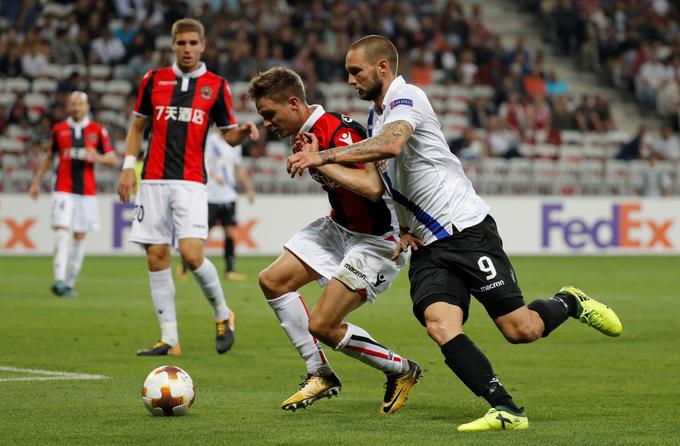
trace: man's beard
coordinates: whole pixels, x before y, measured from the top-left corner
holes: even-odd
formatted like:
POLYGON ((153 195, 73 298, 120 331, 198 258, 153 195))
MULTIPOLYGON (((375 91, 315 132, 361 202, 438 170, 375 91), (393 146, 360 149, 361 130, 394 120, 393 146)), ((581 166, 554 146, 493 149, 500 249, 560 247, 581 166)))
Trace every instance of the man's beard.
POLYGON ((361 91, 359 95, 362 100, 373 101, 379 97, 382 91, 383 87, 383 82, 376 77, 375 81, 373 85, 370 89, 364 91, 362 95, 361 91))

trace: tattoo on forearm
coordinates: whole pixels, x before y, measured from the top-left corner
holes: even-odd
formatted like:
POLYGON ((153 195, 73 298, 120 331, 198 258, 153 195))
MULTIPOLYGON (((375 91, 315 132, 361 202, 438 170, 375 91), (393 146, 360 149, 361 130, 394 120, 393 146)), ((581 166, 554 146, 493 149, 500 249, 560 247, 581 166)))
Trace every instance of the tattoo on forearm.
POLYGON ((338 147, 321 152, 321 159, 323 164, 334 163, 338 157, 351 157, 352 161, 339 161, 342 162, 370 162, 390 158, 394 156, 383 149, 391 146, 396 142, 403 142, 411 135, 412 131, 410 124, 405 121, 396 121, 385 126, 379 136, 373 137, 348 146, 338 147))

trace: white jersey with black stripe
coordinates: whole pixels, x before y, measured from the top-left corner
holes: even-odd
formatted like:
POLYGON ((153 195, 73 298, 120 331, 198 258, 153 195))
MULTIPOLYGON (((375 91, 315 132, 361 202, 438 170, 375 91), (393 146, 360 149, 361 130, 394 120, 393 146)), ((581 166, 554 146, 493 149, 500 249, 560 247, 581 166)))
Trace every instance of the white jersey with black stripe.
POLYGON ((459 160, 450 152, 437 117, 425 93, 420 88, 406 83, 401 76, 394 79, 384 97, 381 115, 372 108, 368 120, 369 136, 379 135, 386 124, 398 121, 407 121, 414 130, 398 157, 379 163, 383 179, 395 203, 395 208, 400 226, 409 228, 410 232, 427 244, 451 235, 453 225, 458 231, 478 224, 486 217, 490 208, 476 193, 459 160))

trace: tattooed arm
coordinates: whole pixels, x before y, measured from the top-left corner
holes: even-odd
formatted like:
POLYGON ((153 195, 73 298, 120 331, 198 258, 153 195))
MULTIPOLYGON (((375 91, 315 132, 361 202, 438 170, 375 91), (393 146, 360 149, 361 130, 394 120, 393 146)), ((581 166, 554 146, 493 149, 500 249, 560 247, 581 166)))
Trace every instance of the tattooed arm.
MULTIPOLYGON (((413 134, 413 129, 407 121, 402 120, 385 124, 380 135, 366 139, 354 144, 326 150, 319 152, 317 147, 308 148, 293 154, 288 159, 287 169, 291 176, 301 175, 304 170, 310 167, 316 167, 326 164, 332 164, 367 163, 395 157, 399 155, 408 139, 413 134)), ((318 144, 313 139, 309 144, 318 144)))

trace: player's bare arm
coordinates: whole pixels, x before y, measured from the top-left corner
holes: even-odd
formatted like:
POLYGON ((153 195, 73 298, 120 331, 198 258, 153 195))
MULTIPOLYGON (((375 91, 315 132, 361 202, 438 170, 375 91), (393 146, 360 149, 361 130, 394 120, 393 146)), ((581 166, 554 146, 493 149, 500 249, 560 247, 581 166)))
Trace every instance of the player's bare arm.
POLYGON ((102 164, 110 166, 115 166, 117 163, 117 158, 114 152, 104 153, 106 154, 101 154, 93 150, 87 150, 85 153, 85 161, 89 162, 94 163, 102 164))
POLYGON ((235 146, 240 145, 248 138, 254 141, 259 138, 259 131, 253 122, 246 122, 237 126, 222 130, 222 134, 225 141, 230 145, 235 146))
POLYGON ((125 153, 125 159, 118 183, 117 192, 121 201, 125 203, 128 202, 132 193, 136 187, 136 176, 134 167, 140 150, 144 131, 149 123, 150 119, 144 116, 134 116, 127 134, 125 153))
POLYGON ((367 163, 395 157, 399 155, 408 139, 413 134, 413 129, 408 121, 395 121, 384 126, 380 135, 366 139, 354 144, 318 152, 318 142, 309 142, 313 145, 309 149, 305 148, 289 157, 287 169, 292 178, 300 174, 309 167, 316 167, 327 164, 367 163))
POLYGON ((379 201, 384 193, 384 184, 381 179, 377 167, 372 163, 366 163, 363 169, 349 167, 337 164, 331 164, 320 166, 316 169, 327 177, 345 188, 374 202, 379 201))
POLYGON ((245 169, 239 165, 235 165, 235 175, 238 181, 241 186, 245 191, 248 198, 249 203, 253 203, 255 200, 255 192, 249 177, 245 169))
POLYGON ((33 181, 29 189, 29 193, 32 199, 36 200, 40 192, 40 187, 41 181, 46 171, 51 167, 53 160, 53 154, 49 151, 40 164, 37 171, 33 181))

